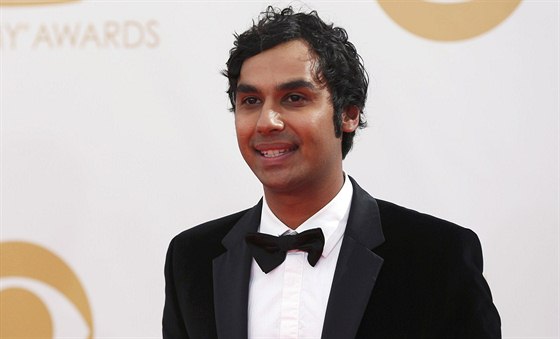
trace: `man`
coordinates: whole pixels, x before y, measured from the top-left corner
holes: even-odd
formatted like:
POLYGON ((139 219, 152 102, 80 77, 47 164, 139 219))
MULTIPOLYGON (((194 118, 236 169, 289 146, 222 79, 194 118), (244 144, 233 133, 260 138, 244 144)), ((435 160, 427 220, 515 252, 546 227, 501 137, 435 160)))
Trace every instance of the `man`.
POLYGON ((264 198, 253 208, 194 227, 176 236, 169 246, 166 264, 166 299, 163 320, 163 337, 169 338, 500 338, 500 319, 483 276, 480 242, 473 232, 445 221, 373 198, 343 172, 342 161, 350 149, 356 129, 366 125, 363 116, 368 80, 360 58, 343 29, 326 24, 314 13, 294 13, 290 8, 279 11, 269 7, 256 25, 237 37, 224 73, 229 81, 228 93, 233 106, 238 144, 243 157, 263 186, 264 198))

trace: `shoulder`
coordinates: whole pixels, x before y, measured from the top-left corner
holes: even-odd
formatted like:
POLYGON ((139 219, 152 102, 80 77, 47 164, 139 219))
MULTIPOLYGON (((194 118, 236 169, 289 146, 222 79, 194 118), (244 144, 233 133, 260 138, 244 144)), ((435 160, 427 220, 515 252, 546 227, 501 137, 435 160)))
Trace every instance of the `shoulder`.
MULTIPOLYGON (((372 250, 383 259, 383 265, 377 280, 374 295, 386 309, 385 305, 408 305, 413 309, 429 311, 412 314, 409 321, 411 328, 425 328, 431 324, 439 331, 444 331, 448 337, 475 338, 500 338, 500 320, 498 312, 493 304, 490 290, 483 276, 483 264, 481 247, 477 235, 471 230, 442 219, 381 200, 376 200, 379 211, 382 230, 385 239, 384 243, 372 250)), ((406 318, 410 309, 405 307, 402 318, 406 318)), ((445 336, 438 332, 437 337, 445 336)))
POLYGON ((350 177, 354 190, 352 201, 351 216, 354 209, 354 216, 359 220, 365 220, 370 219, 379 221, 385 242, 389 240, 399 240, 405 242, 409 245, 413 240, 420 241, 434 242, 460 240, 479 242, 475 232, 457 225, 451 222, 386 201, 374 198, 366 191, 358 185, 354 179, 350 177))
POLYGON ((379 210, 382 225, 384 233, 388 233, 395 236, 410 236, 416 238, 432 237, 441 238, 452 238, 456 237, 463 238, 471 238, 476 237, 475 233, 471 230, 440 218, 397 205, 393 203, 378 199, 376 200, 379 210))
POLYGON ((172 252, 176 255, 187 257, 191 254, 198 254, 211 252, 218 253, 225 251, 221 243, 223 239, 237 222, 246 214, 249 209, 216 219, 195 226, 180 233, 173 238, 169 246, 169 252, 172 252))
POLYGON ((385 201, 376 199, 379 210, 383 232, 386 242, 381 246, 388 251, 399 251, 404 249, 411 254, 418 254, 422 257, 428 256, 435 257, 444 256, 449 259, 456 257, 463 257, 467 254, 477 262, 481 261, 481 249, 480 242, 476 234, 471 230, 448 221, 385 201))

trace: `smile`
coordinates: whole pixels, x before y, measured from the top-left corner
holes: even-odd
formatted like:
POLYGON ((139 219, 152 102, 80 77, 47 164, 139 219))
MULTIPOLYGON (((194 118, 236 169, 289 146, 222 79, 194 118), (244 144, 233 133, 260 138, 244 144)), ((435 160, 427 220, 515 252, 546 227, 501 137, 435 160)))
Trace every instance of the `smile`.
POLYGON ((297 148, 295 147, 291 148, 280 149, 266 150, 259 150, 259 152, 263 157, 268 158, 273 158, 281 156, 291 152, 295 150, 297 148))

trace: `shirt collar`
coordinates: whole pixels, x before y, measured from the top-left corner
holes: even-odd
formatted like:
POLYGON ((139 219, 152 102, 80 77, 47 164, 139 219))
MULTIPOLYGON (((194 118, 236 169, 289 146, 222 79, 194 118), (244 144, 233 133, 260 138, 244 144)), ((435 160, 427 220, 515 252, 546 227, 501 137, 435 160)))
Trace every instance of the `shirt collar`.
MULTIPOLYGON (((325 239, 325 244, 322 255, 327 257, 337 243, 341 240, 345 230, 348 218, 353 192, 353 188, 351 183, 346 174, 344 174, 344 183, 342 188, 333 199, 320 210, 300 225, 296 230, 299 234, 307 230, 319 227, 322 229, 325 239)), ((259 232, 276 236, 280 235, 291 229, 279 220, 270 209, 265 198, 263 198, 263 204, 259 232)))

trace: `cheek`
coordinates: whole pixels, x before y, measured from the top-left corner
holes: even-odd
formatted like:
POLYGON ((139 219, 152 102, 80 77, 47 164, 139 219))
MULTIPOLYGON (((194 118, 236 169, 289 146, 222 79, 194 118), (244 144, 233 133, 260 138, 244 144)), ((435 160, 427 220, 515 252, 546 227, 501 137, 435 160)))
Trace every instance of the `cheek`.
POLYGON ((252 154, 252 148, 250 144, 254 129, 247 119, 240 119, 236 117, 235 122, 235 127, 238 147, 242 155, 245 159, 249 154, 252 154))
POLYGON ((340 152, 342 139, 336 137, 332 110, 324 110, 313 114, 313 118, 305 125, 305 132, 308 143, 313 146, 313 151, 317 156, 324 157, 322 156, 329 157, 333 154, 340 152))
POLYGON ((248 119, 242 117, 236 116, 235 119, 235 128, 238 140, 241 140, 247 138, 252 134, 252 129, 253 131, 252 125, 248 119))
POLYGON ((315 139, 323 139, 327 138, 331 136, 335 137, 335 131, 333 118, 333 114, 332 110, 321 110, 309 115, 309 116, 305 124, 302 124, 306 130, 306 133, 311 137, 315 139))

